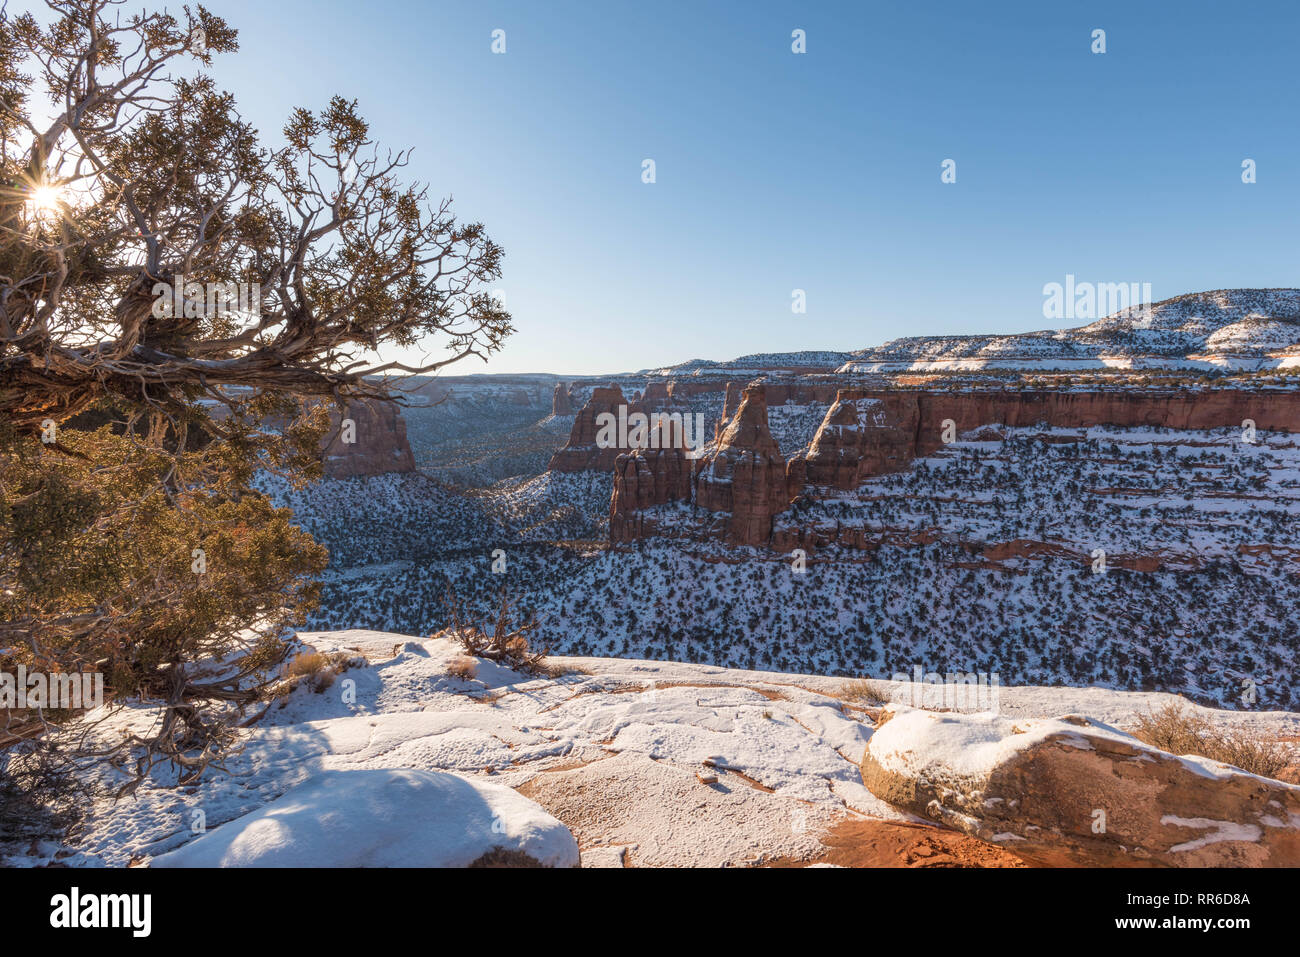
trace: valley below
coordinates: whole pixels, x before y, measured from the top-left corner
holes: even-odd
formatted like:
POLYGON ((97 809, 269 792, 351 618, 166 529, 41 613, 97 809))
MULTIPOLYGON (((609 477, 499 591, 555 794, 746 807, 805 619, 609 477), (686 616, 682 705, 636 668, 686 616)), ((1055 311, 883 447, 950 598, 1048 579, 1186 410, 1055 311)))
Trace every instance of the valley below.
POLYGON ((674 660, 719 666, 879 678, 914 672, 983 672, 1011 685, 1082 685, 1177 694, 1214 706, 1300 709, 1291 677, 1298 652, 1293 613, 1300 600, 1300 553, 1291 534, 1300 515, 1300 378, 1283 371, 1046 373, 1000 368, 941 374, 865 374, 828 364, 844 357, 799 355, 575 382, 467 377, 424 389, 427 406, 404 410, 416 465, 412 470, 326 481, 298 493, 267 486, 332 553, 320 607, 305 629, 364 628, 427 635, 445 626, 448 589, 480 616, 491 616, 504 590, 519 611, 538 615, 538 639, 556 653, 674 660), (700 416, 707 440, 699 450, 599 448, 593 440, 598 414, 621 406, 651 416, 700 416))

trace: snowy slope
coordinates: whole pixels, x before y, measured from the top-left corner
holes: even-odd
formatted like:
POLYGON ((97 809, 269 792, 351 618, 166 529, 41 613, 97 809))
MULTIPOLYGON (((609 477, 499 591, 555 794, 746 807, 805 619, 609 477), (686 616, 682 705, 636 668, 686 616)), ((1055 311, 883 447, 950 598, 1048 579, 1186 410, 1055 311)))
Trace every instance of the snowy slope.
POLYGON ((725 361, 715 361, 696 359, 663 368, 642 370, 638 375, 670 376, 703 376, 712 374, 749 375, 777 372, 784 370, 823 370, 829 372, 853 358, 854 353, 822 350, 805 350, 789 352, 752 354, 725 361))
MULTIPOLYGON (((603 473, 548 474, 463 497, 443 495, 417 478, 338 482, 297 503, 303 523, 332 549, 320 609, 303 624, 313 630, 362 627, 404 633, 429 632, 444 625, 447 586, 479 614, 493 610, 504 586, 523 611, 539 614, 541 639, 557 653, 696 661, 708 664, 879 678, 920 665, 997 671, 1005 683, 1099 685, 1121 689, 1154 688, 1237 709, 1243 680, 1255 681, 1264 707, 1300 708, 1300 689, 1292 679, 1298 646, 1291 610, 1300 604, 1300 555, 1292 532, 1300 518, 1300 448, 1290 434, 1261 434, 1254 445, 1243 444, 1239 430, 1096 429, 1004 429, 995 435, 974 432, 899 473, 876 477, 852 492, 829 494, 777 516, 778 533, 794 527, 879 544, 875 552, 827 547, 811 558, 805 574, 792 574, 789 556, 660 537, 630 549, 608 550, 593 542, 608 507, 611 479, 603 473), (1105 575, 1093 574, 1094 549, 1104 549, 1112 569, 1105 575), (502 575, 491 572, 497 548, 509 559, 502 575), (1157 570, 1132 571, 1137 559, 1160 563, 1157 570)), ((817 411, 795 405, 769 410, 783 448, 801 446, 817 411)), ((646 510, 665 536, 697 527, 702 515, 681 503, 646 510)))

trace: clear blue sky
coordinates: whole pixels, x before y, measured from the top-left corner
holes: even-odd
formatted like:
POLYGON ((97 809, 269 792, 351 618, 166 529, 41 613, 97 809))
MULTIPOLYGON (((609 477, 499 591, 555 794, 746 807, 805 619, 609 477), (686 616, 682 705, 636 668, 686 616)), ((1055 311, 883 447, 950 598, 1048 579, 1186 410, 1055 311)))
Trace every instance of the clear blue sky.
POLYGON ((322 107, 334 93, 357 99, 377 141, 416 149, 410 173, 454 200, 462 218, 481 220, 506 251, 503 291, 519 331, 490 365, 462 363, 454 371, 594 374, 762 351, 864 348, 903 335, 1026 331, 1044 327, 1042 286, 1072 273, 1082 281, 1151 283, 1154 299, 1221 286, 1300 286, 1300 72, 1296 68, 1300 2, 861 2, 775 3, 669 2, 209 0, 240 32, 241 52, 218 59, 215 74, 270 139, 293 106, 322 107), (807 290, 807 314, 791 314, 791 290, 807 290), (807 31, 807 54, 790 52, 794 28, 807 31), (956 160, 957 183, 940 183, 940 164, 956 160), (1245 157, 1257 161, 1257 183, 1240 182, 1245 157), (506 54, 491 53, 491 31, 506 30, 506 54), (640 182, 644 158, 657 162, 657 183, 640 182), (1106 54, 1090 52, 1094 28, 1106 30, 1106 54))

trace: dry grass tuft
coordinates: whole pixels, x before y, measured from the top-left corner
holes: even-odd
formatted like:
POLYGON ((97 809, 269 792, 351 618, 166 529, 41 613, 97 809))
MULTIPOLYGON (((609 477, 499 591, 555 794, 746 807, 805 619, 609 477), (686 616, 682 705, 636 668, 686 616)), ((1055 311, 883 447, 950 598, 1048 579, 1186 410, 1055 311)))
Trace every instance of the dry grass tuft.
POLYGON ((543 662, 539 666, 539 673, 546 677, 557 679, 569 675, 592 675, 591 670, 586 667, 560 663, 560 662, 543 662))
POLYGON ((847 701, 875 705, 887 704, 890 700, 890 689, 888 684, 882 681, 862 678, 846 680, 840 687, 838 691, 838 696, 847 701))
POLYGON ((286 680, 282 689, 286 693, 301 684, 305 684, 315 693, 323 692, 332 685, 336 677, 350 666, 352 657, 342 652, 322 653, 313 651, 299 654, 286 666, 286 680))
POLYGON ((1210 720, 1176 703, 1170 703, 1159 711, 1139 716, 1133 735, 1143 742, 1178 755, 1194 755, 1222 762, 1260 776, 1275 778, 1291 761, 1290 749, 1281 742, 1253 738, 1242 732, 1232 732, 1218 727, 1210 720))
POLYGON ((472 680, 477 674, 478 663, 476 659, 466 655, 462 655, 452 660, 447 667, 447 673, 452 677, 464 680, 472 680))
POLYGON ((467 655, 488 660, 527 674, 542 675, 547 673, 544 661, 550 650, 545 647, 537 649, 530 645, 529 635, 539 626, 536 616, 532 615, 517 625, 513 623, 513 607, 503 586, 499 608, 494 621, 472 621, 463 614, 454 590, 449 587, 446 601, 451 625, 444 632, 461 644, 467 655))

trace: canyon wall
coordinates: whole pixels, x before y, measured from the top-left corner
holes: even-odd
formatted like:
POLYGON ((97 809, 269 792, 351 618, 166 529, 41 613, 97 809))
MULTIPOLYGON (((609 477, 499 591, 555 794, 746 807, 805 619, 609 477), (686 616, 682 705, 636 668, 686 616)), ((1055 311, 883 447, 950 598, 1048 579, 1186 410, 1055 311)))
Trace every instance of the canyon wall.
POLYGON ((619 454, 615 460, 613 489, 611 498, 610 539, 615 542, 630 542, 656 534, 656 528, 646 524, 644 510, 653 506, 692 499, 697 466, 679 435, 665 435, 662 428, 657 448, 644 448, 619 454))
POLYGON ((950 421, 958 436, 985 426, 1083 428, 1092 426, 1159 427, 1184 430, 1241 429, 1247 419, 1264 431, 1300 432, 1300 392, 1277 390, 1208 389, 1204 390, 976 391, 831 390, 826 384, 768 384, 740 389, 728 382, 724 399, 726 413, 717 430, 715 446, 695 463, 680 450, 639 450, 614 457, 615 483, 611 507, 611 542, 628 542, 657 533, 640 510, 674 501, 691 502, 706 513, 692 532, 740 545, 769 545, 781 548, 822 545, 785 526, 774 539, 773 519, 802 495, 833 489, 851 491, 873 476, 905 470, 915 458, 932 453, 943 445, 944 426, 950 421), (768 427, 767 403, 791 400, 832 402, 806 454, 785 460, 768 427))
POLYGON ((798 490, 792 487, 786 462, 769 429, 765 386, 757 385, 742 390, 730 419, 720 428, 715 446, 695 459, 679 442, 660 442, 661 448, 627 451, 617 457, 610 520, 610 541, 629 542, 658 532, 647 524, 641 510, 675 501, 692 502, 710 515, 702 515, 702 533, 737 545, 765 543, 772 535, 773 516, 787 508, 798 490))
POLYGON ((568 442, 552 456, 549 466, 550 470, 560 472, 577 472, 592 469, 603 471, 612 470, 621 450, 617 448, 601 448, 597 446, 598 417, 607 413, 617 416, 619 407, 628 405, 620 387, 614 385, 596 387, 585 405, 577 412, 568 442))
MULTIPOLYGON (((985 392, 915 392, 920 419, 917 454, 928 454, 941 446, 942 422, 952 418, 959 433, 990 424, 1027 428, 1045 422, 1055 427, 1080 428, 1093 426, 1148 427, 1195 430, 1242 427, 1244 420, 1252 419, 1259 430, 1300 432, 1300 391, 1221 389, 1162 391, 1133 390, 985 392)), ((885 401, 897 401, 897 393, 877 393, 885 401)))
POLYGON ((943 445, 944 424, 950 421, 958 436, 985 426, 1032 427, 1044 423, 1057 428, 1116 427, 1160 427, 1183 430, 1238 428, 1251 419, 1259 430, 1300 432, 1300 393, 1287 391, 1206 390, 1202 391, 1038 391, 962 392, 878 391, 842 388, 838 393, 801 464, 792 464, 808 485, 851 490, 872 476, 903 470, 917 457, 931 454, 943 445))
POLYGON ((871 476, 901 470, 915 458, 922 416, 921 403, 914 401, 887 401, 864 390, 848 389, 839 391, 819 428, 806 456, 792 462, 792 473, 799 477, 799 487, 809 484, 851 490, 871 476))
POLYGON ((695 504, 708 511, 728 514, 723 537, 730 544, 750 544, 767 540, 771 533, 773 516, 787 508, 793 498, 786 472, 786 462, 769 429, 765 386, 746 387, 733 416, 722 430, 714 451, 701 460, 695 487, 695 504))

